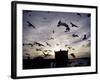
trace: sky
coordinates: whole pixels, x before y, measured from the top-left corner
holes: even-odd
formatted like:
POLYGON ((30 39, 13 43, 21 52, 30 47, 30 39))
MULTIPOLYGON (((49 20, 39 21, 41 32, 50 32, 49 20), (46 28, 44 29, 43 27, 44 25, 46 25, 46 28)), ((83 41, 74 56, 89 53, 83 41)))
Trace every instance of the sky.
POLYGON ((90 57, 91 53, 90 51, 91 47, 91 36, 90 32, 91 26, 91 16, 88 16, 89 13, 78 13, 78 15, 76 11, 76 13, 66 12, 55 12, 49 11, 51 12, 45 11, 31 11, 23 10, 23 44, 28 44, 30 43, 34 45, 32 46, 28 45, 24 45, 23 48, 23 56, 24 58, 28 56, 27 55, 28 53, 31 58, 35 58, 36 57, 41 56, 45 58, 55 58, 54 51, 64 50, 69 51, 68 54, 70 55, 68 55, 70 59, 73 58, 73 57, 69 54, 74 53, 77 58, 86 57, 90 57), (70 29, 70 31, 66 32, 66 27, 62 25, 58 27, 57 26, 57 25, 59 21, 68 25, 70 29), (50 54, 50 56, 44 57, 43 51, 46 54, 50 54), (37 42, 43 45, 45 46, 40 46, 36 44, 33 43, 36 42, 37 42), (76 25, 79 27, 72 27, 71 22, 76 25), (78 37, 74 37, 71 35, 75 34, 79 36, 78 37), (87 39, 83 40, 84 36, 85 33, 86 34, 86 38, 87 39), (42 51, 37 51, 36 49, 40 49, 42 51), (29 24, 30 23, 34 26, 30 26, 29 24), (49 50, 50 51, 45 51, 45 50, 49 50), (71 47, 71 49, 68 48, 71 47), (46 44, 48 43, 49 45, 46 44))

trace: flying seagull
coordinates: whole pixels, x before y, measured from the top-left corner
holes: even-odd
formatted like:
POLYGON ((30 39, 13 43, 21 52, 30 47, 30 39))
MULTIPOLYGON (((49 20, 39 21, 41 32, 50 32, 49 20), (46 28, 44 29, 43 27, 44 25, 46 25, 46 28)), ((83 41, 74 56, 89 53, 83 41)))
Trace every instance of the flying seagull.
POLYGON ((87 17, 90 17, 91 15, 92 14, 87 14, 87 17))
POLYGON ((71 22, 70 23, 72 27, 77 27, 77 28, 79 27, 71 22))
POLYGON ((28 45, 32 47, 33 47, 33 44, 31 43, 23 43, 23 46, 28 45))
POLYGON ((76 58, 75 54, 73 53, 69 54, 74 58, 76 58))
POLYGON ((51 56, 49 53, 44 53, 43 51, 44 57, 51 56))
POLYGON ((36 51, 41 51, 41 49, 36 49, 36 51))
POLYGON ((54 40, 54 38, 52 37, 49 39, 47 40, 54 40))
POLYGON ((50 48, 52 46, 47 42, 46 41, 46 46, 47 44, 50 48))
POLYGON ((76 34, 72 34, 73 37, 80 37, 76 34))
POLYGON ((37 28, 33 25, 33 24, 28 21, 27 22, 29 27, 31 27, 35 29, 37 28))
POLYGON ((70 49, 73 48, 69 46, 68 48, 70 49))
POLYGON ((57 27, 64 26, 66 29, 65 33, 66 32, 70 31, 69 25, 64 22, 60 22, 62 21, 60 20, 57 25, 57 27))
POLYGON ((34 46, 35 45, 46 47, 42 44, 37 42, 34 42, 34 46))
POLYGON ((79 13, 76 14, 81 17, 81 14, 79 13))
POLYGON ((85 33, 83 39, 83 40, 87 39, 87 37, 85 33))

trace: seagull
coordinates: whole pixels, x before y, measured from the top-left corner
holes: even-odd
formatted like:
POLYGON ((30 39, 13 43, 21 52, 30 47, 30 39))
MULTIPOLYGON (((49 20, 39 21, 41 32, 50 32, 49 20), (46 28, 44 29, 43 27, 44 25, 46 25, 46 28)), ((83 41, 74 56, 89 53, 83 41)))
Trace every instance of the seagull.
POLYGON ((54 40, 54 38, 52 37, 49 39, 47 40, 54 40))
POLYGON ((73 48, 69 46, 68 48, 70 49, 73 48))
POLYGON ((64 26, 66 29, 65 33, 66 32, 70 31, 69 25, 63 22, 60 21, 62 20, 60 20, 57 25, 57 27, 64 26))
POLYGON ((28 43, 28 46, 29 44, 32 48, 33 46, 33 44, 32 43, 28 43))
POLYGON ((52 46, 50 44, 46 42, 46 44, 50 47, 52 46))
POLYGON ((28 21, 27 22, 29 27, 31 27, 35 29, 37 28, 33 25, 33 24, 28 21))
POLYGON ((69 54, 74 58, 76 58, 75 54, 73 53, 69 54))
POLYGON ((76 34, 72 34, 73 37, 80 37, 76 34))
POLYGON ((46 47, 44 45, 37 42, 34 42, 35 45, 46 47))
POLYGON ((31 43, 23 43, 23 46, 27 45, 31 45, 29 46, 33 47, 33 44, 31 43))
POLYGON ((48 52, 47 54, 43 52, 44 56, 44 57, 51 56, 48 52))
POLYGON ((77 27, 77 28, 79 27, 71 22, 69 23, 73 26, 71 27, 77 27))
POLYGON ((36 51, 41 51, 41 49, 36 49, 36 51))
POLYGON ((79 15, 81 18, 81 14, 79 13, 76 14, 79 15))
POLYGON ((85 33, 83 39, 83 40, 87 39, 87 37, 85 33))
POLYGON ((91 15, 92 14, 87 14, 87 17, 90 17, 91 15))

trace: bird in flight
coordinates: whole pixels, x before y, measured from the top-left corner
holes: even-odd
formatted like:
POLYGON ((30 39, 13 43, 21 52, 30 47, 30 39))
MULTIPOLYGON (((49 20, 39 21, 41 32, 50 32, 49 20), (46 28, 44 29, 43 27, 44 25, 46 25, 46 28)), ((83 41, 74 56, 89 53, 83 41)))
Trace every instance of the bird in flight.
POLYGON ((52 37, 47 40, 54 40, 54 38, 52 37))
POLYGON ((68 48, 70 49, 73 48, 69 46, 68 48))
POLYGON ((23 43, 23 46, 28 45, 32 47, 33 47, 33 44, 31 43, 23 43))
POLYGON ((80 37, 76 34, 72 34, 73 37, 80 37))
POLYGON ((50 48, 52 46, 47 42, 46 41, 46 46, 47 44, 50 48))
POLYGON ((83 40, 87 39, 87 37, 85 33, 83 39, 83 40))
POLYGON ((45 57, 50 56, 52 56, 48 53, 43 52, 44 56, 45 57))
POLYGON ((42 44, 37 42, 34 42, 34 46, 35 45, 46 47, 42 44))
POLYGON ((27 22, 29 27, 31 27, 35 29, 37 28, 33 25, 33 24, 28 21, 27 22))
POLYGON ((76 28, 80 27, 76 25, 71 22, 70 23, 72 27, 78 27, 76 28))
POLYGON ((79 13, 76 14, 81 17, 81 14, 79 13))
POLYGON ((69 25, 64 22, 60 22, 62 21, 60 20, 57 25, 57 27, 64 26, 66 29, 65 33, 66 32, 70 31, 69 25))
POLYGON ((36 51, 41 51, 41 49, 36 49, 36 51))
POLYGON ((74 53, 69 54, 75 59, 76 57, 74 53))
POLYGON ((87 17, 90 17, 91 15, 92 14, 87 14, 87 17))

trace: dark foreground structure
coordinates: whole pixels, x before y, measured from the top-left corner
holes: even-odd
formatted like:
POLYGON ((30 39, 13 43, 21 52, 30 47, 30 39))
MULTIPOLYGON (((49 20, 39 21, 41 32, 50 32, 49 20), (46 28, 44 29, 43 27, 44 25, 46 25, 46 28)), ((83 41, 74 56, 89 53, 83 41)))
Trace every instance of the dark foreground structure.
POLYGON ((23 59, 23 69, 37 69, 48 68, 52 68, 65 67, 69 67, 84 66, 90 66, 91 64, 91 60, 88 56, 88 58, 80 58, 72 59, 68 59, 68 51, 60 51, 62 50, 55 52, 55 59, 45 59, 42 57, 37 57, 33 59, 30 59, 28 56, 28 59, 23 59))

